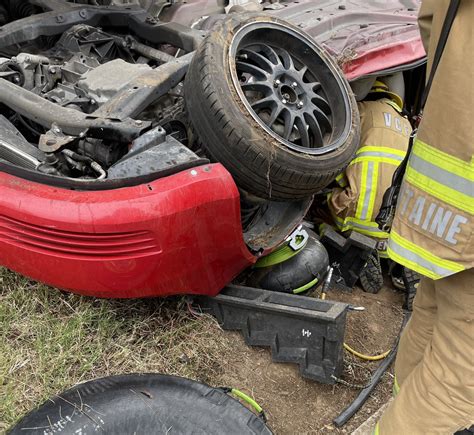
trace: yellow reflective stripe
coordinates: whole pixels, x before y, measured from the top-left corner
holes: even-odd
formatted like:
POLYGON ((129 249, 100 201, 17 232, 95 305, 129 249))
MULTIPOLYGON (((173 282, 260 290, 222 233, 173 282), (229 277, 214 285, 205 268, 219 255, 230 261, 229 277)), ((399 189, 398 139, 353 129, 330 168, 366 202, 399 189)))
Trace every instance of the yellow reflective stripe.
POLYGON ((406 151, 404 151, 397 149, 388 147, 380 146, 364 146, 360 148, 357 150, 356 155, 366 152, 377 152, 397 155, 403 158, 406 154, 406 151))
POLYGON ((398 166, 404 158, 407 152, 397 149, 388 147, 378 146, 362 146, 356 153, 356 158, 352 160, 349 166, 366 161, 385 163, 393 165, 398 166))
POLYGON ((358 232, 365 235, 377 238, 381 238, 384 239, 388 238, 388 234, 386 233, 382 233, 368 230, 358 227, 354 225, 351 229, 353 229, 358 232))
POLYGON ((338 225, 338 226, 341 225, 341 226, 344 225, 344 220, 341 218, 335 215, 332 216, 335 221, 338 225))
POLYGON ((392 230, 390 234, 390 238, 406 248, 433 263, 454 272, 459 272, 465 269, 464 267, 457 263, 453 261, 443 259, 433 254, 427 250, 406 239, 402 238, 398 233, 392 230))
POLYGON ((363 213, 363 206, 365 201, 365 197, 367 194, 367 180, 368 166, 368 162, 364 161, 362 164, 361 176, 360 195, 356 210, 355 217, 360 219, 363 213))
POLYGON ((371 161, 375 161, 379 163, 385 163, 393 165, 398 166, 400 165, 401 161, 394 159, 393 159, 386 157, 376 157, 376 158, 368 156, 360 156, 362 157, 358 157, 351 161, 350 166, 354 164, 359 163, 371 161))
POLYGON ((349 217, 342 219, 340 217, 333 215, 333 217, 340 231, 342 232, 350 230, 355 230, 360 233, 373 237, 387 239, 389 234, 380 230, 377 223, 368 221, 363 221, 355 218, 349 217))
POLYGON ((371 221, 372 217, 374 213, 374 209, 376 197, 378 183, 379 173, 379 164, 374 162, 374 166, 372 174, 372 180, 370 181, 371 185, 371 190, 369 194, 370 195, 369 199, 369 203, 367 213, 365 217, 366 220, 371 221))
POLYGON ((387 252, 391 259, 413 270, 433 279, 438 279, 461 271, 465 269, 463 266, 453 261, 443 259, 422 248, 402 237, 392 229, 388 243, 387 252))
POLYGON ((444 202, 470 214, 474 214, 474 202, 472 196, 467 195, 444 185, 434 179, 420 173, 408 165, 405 175, 405 179, 414 186, 423 191, 439 199, 444 202))
POLYGON ((474 214, 474 167, 473 158, 469 163, 447 153, 443 152, 417 139, 414 145, 412 154, 410 158, 405 176, 407 181, 419 189, 428 193, 444 202, 470 214, 474 214))
POLYGON ((378 163, 371 161, 362 163, 361 186, 361 193, 359 197, 355 217, 364 221, 369 221, 373 213, 373 201, 374 203, 377 189, 378 175, 378 163))
POLYGON ((393 397, 394 397, 399 394, 400 388, 400 387, 397 380, 396 376, 394 377, 393 390, 393 397))
POLYGON ((395 109, 395 110, 401 114, 403 110, 399 105, 392 100, 389 100, 385 102, 395 109))
POLYGON ((340 187, 345 187, 349 184, 348 183, 345 173, 344 172, 340 174, 335 179, 337 183, 338 183, 340 187))
POLYGON ((469 196, 474 200, 474 182, 464 177, 449 171, 435 164, 437 162, 432 162, 425 160, 416 154, 410 154, 409 167, 419 173, 435 181, 439 182, 444 186, 452 189, 462 194, 469 196))
POLYGON ((380 435, 380 429, 378 421, 374 429, 373 435, 380 435))
POLYGON ((392 251, 390 244, 390 240, 386 251, 389 258, 395 262, 409 268, 414 271, 422 275, 435 280, 442 278, 442 276, 437 274, 426 268, 421 266, 414 261, 407 260, 404 256, 398 254, 392 251))
POLYGON ((421 158, 434 164, 445 170, 457 175, 465 178, 471 181, 474 181, 474 155, 471 159, 471 162, 467 162, 437 149, 416 138, 412 152, 421 158))

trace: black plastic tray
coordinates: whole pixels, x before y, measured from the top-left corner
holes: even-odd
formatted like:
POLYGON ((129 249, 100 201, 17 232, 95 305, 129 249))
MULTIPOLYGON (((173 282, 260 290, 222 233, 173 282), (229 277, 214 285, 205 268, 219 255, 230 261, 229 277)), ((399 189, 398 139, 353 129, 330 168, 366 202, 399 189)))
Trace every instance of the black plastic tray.
POLYGON ((340 376, 343 365, 343 344, 346 320, 347 304, 308 297, 274 292, 267 290, 231 285, 224 288, 220 294, 213 298, 207 297, 198 297, 194 300, 204 312, 209 312, 215 316, 225 330, 241 330, 247 344, 254 346, 271 346, 273 362, 289 362, 299 364, 302 376, 323 383, 334 383, 336 378, 340 376))

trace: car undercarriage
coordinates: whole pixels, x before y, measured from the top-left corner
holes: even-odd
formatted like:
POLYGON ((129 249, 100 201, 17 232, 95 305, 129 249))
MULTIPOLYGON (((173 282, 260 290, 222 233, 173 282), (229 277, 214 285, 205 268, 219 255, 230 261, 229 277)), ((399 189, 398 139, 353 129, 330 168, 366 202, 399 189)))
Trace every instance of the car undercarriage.
MULTIPOLYGON (((48 175, 53 176, 50 184, 86 188, 94 181, 107 180, 121 180, 140 175, 135 182, 143 182, 147 175, 168 169, 165 161, 160 168, 149 168, 147 158, 135 163, 139 168, 125 160, 121 166, 114 166, 127 152, 132 159, 135 150, 155 144, 166 142, 170 159, 177 157, 176 165, 182 169, 201 159, 190 150, 167 135, 163 126, 173 128, 166 118, 177 111, 182 103, 180 83, 188 67, 191 56, 174 57, 149 46, 145 47, 130 36, 107 32, 87 24, 73 24, 78 21, 108 21, 112 27, 120 28, 123 22, 131 21, 137 29, 140 25, 145 33, 152 27, 147 21, 143 10, 131 11, 122 7, 115 10, 97 8, 90 10, 74 6, 70 11, 45 13, 54 24, 50 25, 51 36, 42 36, 28 42, 35 32, 41 33, 49 24, 41 14, 28 18, 31 32, 27 31, 23 25, 3 33, 7 38, 2 42, 22 49, 9 50, 14 56, 1 58, 0 70, 3 80, 0 100, 8 109, 3 113, 2 122, 5 128, 11 124, 21 132, 22 138, 13 144, 2 141, 2 157, 22 167, 47 176, 39 179, 48 182, 48 175), (147 51, 148 57, 142 56, 141 51, 147 51)), ((192 48, 196 42, 190 37, 183 45, 192 48)), ((161 30, 168 36, 168 29, 161 30)), ((178 128, 177 134, 185 133, 178 128)), ((9 25, 18 25, 18 20, 9 25)), ((168 38, 162 35, 158 40, 168 38)), ((186 137, 179 137, 186 143, 186 137)))
MULTIPOLYGON (((89 1, 33 0, 25 2, 10 0, 0 10, 0 24, 4 24, 0 34, 1 122, 11 139, 1 138, 0 158, 21 168, 34 171, 35 180, 70 188, 97 189, 134 184, 159 176, 160 171, 169 171, 172 165, 177 170, 196 165, 211 154, 190 131, 189 115, 185 113, 184 78, 197 48, 215 23, 229 16, 251 12, 292 18, 295 25, 312 34, 318 26, 303 20, 299 2, 229 2, 225 6, 217 2, 183 2, 143 1, 89 1), (159 143, 168 150, 157 158, 149 148, 159 143), (160 158, 169 153, 169 162, 160 158), (19 138, 12 144, 11 134, 19 138), (169 164, 178 155, 177 164, 169 164)), ((335 144, 333 130, 337 130, 347 114, 341 113, 340 101, 331 101, 327 97, 337 89, 311 74, 302 78, 300 86, 321 87, 307 98, 319 102, 310 108, 291 86, 296 85, 294 75, 292 81, 281 85, 287 107, 294 100, 296 111, 284 110, 273 114, 277 122, 267 130, 275 136, 308 152, 323 154, 335 144)), ((250 51, 254 58, 244 63, 242 47, 239 52, 241 67, 237 70, 238 80, 259 80, 248 69, 259 65, 262 46, 250 51)), ((280 51, 292 36, 283 31, 278 40, 268 42, 280 50, 275 55, 283 59, 295 53, 280 51)), ((259 84, 247 85, 253 94, 248 102, 251 110, 260 90, 268 91, 259 84)), ((327 5, 305 2, 305 15, 312 15, 327 5)), ((312 184, 302 194, 306 197, 324 186, 320 183, 312 184)), ((348 49, 336 46, 341 52, 335 54, 340 65, 348 49)), ((257 113, 266 125, 272 112, 257 113)), ((256 191, 258 196, 272 196, 269 192, 256 191)), ((309 67, 300 58, 298 67, 309 67)), ((276 86, 278 76, 269 84, 276 86)), ((347 157, 336 170, 347 163, 347 157)), ((317 24, 321 18, 310 21, 317 24)))

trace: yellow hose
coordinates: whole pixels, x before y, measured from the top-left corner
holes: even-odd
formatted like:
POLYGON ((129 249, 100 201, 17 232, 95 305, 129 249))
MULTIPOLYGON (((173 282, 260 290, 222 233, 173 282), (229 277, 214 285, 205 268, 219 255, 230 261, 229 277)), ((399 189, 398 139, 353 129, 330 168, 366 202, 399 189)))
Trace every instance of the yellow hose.
MULTIPOLYGON (((363 354, 355 350, 345 343, 343 343, 343 347, 349 352, 354 355, 364 360, 371 361, 377 361, 385 358, 389 354, 391 350, 389 350, 381 354, 377 355, 369 355, 363 354)), ((326 293, 321 293, 320 299, 325 300, 326 296, 326 293)))
POLYGON ((390 350, 378 355, 374 355, 372 356, 363 354, 353 349, 348 345, 345 342, 343 345, 346 350, 356 356, 362 359, 370 361, 377 361, 385 358, 390 352, 390 350))

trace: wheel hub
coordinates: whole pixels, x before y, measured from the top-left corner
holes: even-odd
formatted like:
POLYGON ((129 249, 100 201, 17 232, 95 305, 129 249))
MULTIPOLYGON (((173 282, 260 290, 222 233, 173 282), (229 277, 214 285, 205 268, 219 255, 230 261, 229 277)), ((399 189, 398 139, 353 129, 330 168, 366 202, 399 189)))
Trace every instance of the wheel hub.
POLYGON ((285 104, 293 105, 297 104, 299 105, 301 103, 300 96, 297 91, 296 87, 296 82, 292 82, 295 83, 295 87, 294 88, 285 84, 279 87, 279 92, 282 103, 285 104))
POLYGON ((291 29, 275 25, 275 29, 271 28, 252 30, 252 26, 242 28, 235 36, 230 49, 230 54, 235 60, 235 65, 231 70, 233 82, 244 104, 250 113, 263 128, 291 149, 312 154, 323 154, 337 147, 337 140, 343 130, 347 131, 348 127, 346 112, 342 111, 344 118, 342 123, 333 124, 336 120, 334 110, 347 107, 347 97, 341 93, 341 87, 336 78, 321 68, 330 69, 321 60, 314 62, 318 55, 304 37, 291 29))

